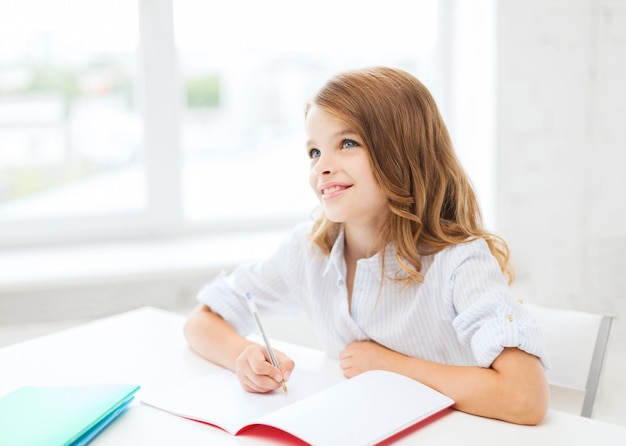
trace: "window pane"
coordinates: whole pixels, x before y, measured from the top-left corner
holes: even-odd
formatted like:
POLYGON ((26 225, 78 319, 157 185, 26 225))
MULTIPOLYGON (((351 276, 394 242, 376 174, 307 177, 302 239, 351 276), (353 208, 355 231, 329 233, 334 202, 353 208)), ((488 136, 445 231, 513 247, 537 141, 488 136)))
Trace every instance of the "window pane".
POLYGON ((434 71, 433 55, 436 33, 437 0, 389 0, 383 3, 352 0, 326 0, 306 3, 283 0, 239 0, 212 2, 200 0, 174 0, 175 33, 185 100, 182 125, 184 204, 186 216, 192 220, 227 220, 249 218, 306 217, 315 205, 315 198, 308 186, 308 160, 304 148, 303 102, 330 76, 341 70, 371 65, 392 65, 409 70, 427 83, 434 71))
POLYGON ((0 219, 10 220, 137 210, 147 205, 143 170, 139 162, 142 126, 136 98, 138 29, 137 4, 123 0, 21 0, 14 2, 3 2, 0 18, 0 219))

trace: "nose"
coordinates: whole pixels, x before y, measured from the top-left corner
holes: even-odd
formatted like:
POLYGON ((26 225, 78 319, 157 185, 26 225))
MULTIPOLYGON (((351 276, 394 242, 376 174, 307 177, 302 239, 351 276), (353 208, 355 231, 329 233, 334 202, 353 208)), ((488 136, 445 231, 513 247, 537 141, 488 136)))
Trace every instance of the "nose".
POLYGON ((332 157, 330 153, 326 152, 326 153, 322 152, 319 156, 314 164, 313 169, 314 174, 318 176, 323 176, 331 174, 333 172, 332 163, 332 157))

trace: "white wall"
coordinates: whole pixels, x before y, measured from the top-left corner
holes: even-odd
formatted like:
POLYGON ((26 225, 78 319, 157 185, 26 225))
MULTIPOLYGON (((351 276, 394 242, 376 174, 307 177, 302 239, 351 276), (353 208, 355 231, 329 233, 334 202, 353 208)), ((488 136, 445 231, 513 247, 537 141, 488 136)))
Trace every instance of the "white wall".
POLYGON ((626 425, 626 330, 626 197, 626 16, 626 2, 619 0, 514 0, 497 2, 497 184, 497 213, 498 229, 510 243, 518 276, 515 288, 520 298, 543 304, 611 314, 615 319, 594 417, 626 425))

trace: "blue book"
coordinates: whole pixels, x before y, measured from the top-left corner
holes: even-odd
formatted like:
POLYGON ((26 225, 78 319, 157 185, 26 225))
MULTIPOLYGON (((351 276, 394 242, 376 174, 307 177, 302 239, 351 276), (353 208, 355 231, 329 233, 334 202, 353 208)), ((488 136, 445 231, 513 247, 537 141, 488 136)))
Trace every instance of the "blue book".
POLYGON ((0 444, 28 446, 86 445, 99 433, 126 410, 140 386, 128 384, 97 384, 85 386, 25 386, 14 391, 0 399, 0 444))

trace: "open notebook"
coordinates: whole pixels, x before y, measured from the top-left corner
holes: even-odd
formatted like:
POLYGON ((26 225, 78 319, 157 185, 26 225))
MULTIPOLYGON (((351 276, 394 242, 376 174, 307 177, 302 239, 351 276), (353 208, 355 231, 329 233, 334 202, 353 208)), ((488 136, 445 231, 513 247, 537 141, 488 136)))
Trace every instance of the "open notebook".
POLYGON ((142 402, 176 415, 218 426, 232 435, 237 435, 248 430, 251 435, 255 426, 267 426, 284 431, 310 444, 318 445, 337 444, 375 444, 454 404, 450 398, 416 381, 401 375, 384 371, 369 371, 348 380, 299 369, 295 369, 289 381, 288 393, 278 390, 265 394, 249 393, 242 389, 234 373, 226 370, 211 374, 166 392, 143 396, 142 402))
POLYGON ((0 445, 39 446, 83 445, 88 443, 127 408, 140 386, 127 384, 99 384, 84 386, 27 386, 19 388, 0 399, 0 445))

